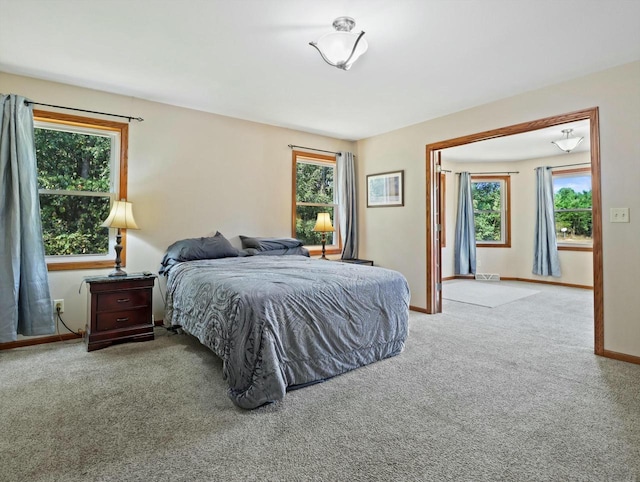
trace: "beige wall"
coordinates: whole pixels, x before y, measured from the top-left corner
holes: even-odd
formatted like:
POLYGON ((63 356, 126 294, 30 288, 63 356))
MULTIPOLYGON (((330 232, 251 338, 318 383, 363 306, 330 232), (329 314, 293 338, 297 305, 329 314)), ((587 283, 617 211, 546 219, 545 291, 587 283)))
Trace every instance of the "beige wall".
MULTIPOLYGON (((144 121, 130 123, 128 200, 134 203, 135 216, 141 230, 128 232, 127 272, 157 271, 165 248, 177 239, 204 236, 218 230, 231 239, 241 234, 261 236, 289 236, 291 232, 291 152, 287 145, 294 144, 329 150, 354 150, 354 143, 315 135, 82 88, 7 74, 0 72, 0 92, 20 94, 35 101, 113 113, 140 116, 144 121)), ((86 286, 78 293, 83 276, 107 274, 108 270, 49 272, 51 297, 65 300, 64 319, 72 329, 84 328, 86 317, 86 286)), ((163 317, 163 305, 157 283, 154 295, 154 313, 156 317, 163 317)))
POLYGON ((461 171, 478 172, 518 171, 511 176, 511 248, 493 248, 477 247, 477 273, 497 273, 504 277, 509 277, 556 282, 593 287, 593 256, 591 252, 559 251, 562 276, 558 277, 532 275, 535 220, 535 168, 539 166, 557 166, 577 163, 590 162, 590 152, 584 152, 537 159, 509 162, 481 163, 477 162, 469 163, 448 161, 445 150, 442 154, 442 167, 453 172, 447 175, 445 222, 447 244, 442 253, 443 277, 454 277, 454 247, 458 186, 459 176, 454 174, 461 171))
POLYGON ((412 293, 411 305, 426 307, 426 249, 425 144, 596 106, 600 108, 603 220, 604 305, 605 349, 640 357, 640 297, 637 293, 640 282, 640 251, 637 246, 640 235, 640 197, 638 189, 640 185, 640 144, 637 140, 640 126, 640 62, 635 62, 502 100, 363 140, 358 142, 360 186, 364 186, 366 174, 401 169, 405 170, 405 207, 367 209, 362 188, 360 196, 360 225, 361 255, 375 260, 376 264, 399 270, 408 278, 412 293), (609 224, 609 210, 613 207, 629 207, 631 222, 626 224, 609 224))

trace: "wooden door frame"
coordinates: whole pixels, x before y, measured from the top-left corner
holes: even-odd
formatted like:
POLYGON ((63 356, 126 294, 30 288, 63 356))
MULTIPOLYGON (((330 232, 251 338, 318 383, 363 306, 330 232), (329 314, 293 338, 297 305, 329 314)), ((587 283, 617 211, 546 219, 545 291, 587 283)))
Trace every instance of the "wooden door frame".
POLYGON ((582 120, 590 120, 590 147, 592 184, 593 244, 593 281, 594 303, 594 354, 604 356, 604 301, 602 227, 601 172, 599 121, 599 111, 598 106, 582 110, 464 136, 426 145, 426 228, 427 234, 426 257, 427 271, 426 275, 427 301, 426 313, 433 314, 437 313, 436 293, 437 283, 442 282, 433 264, 437 254, 433 251, 440 248, 435 241, 435 231, 437 222, 434 202, 436 173, 435 158, 434 153, 443 149, 526 132, 582 120))

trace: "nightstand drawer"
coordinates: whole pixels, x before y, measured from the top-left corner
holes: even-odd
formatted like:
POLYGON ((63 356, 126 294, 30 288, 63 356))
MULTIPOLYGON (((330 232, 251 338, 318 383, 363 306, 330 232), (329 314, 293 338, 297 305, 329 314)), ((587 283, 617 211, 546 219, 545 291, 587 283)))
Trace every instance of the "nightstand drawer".
POLYGON ((98 313, 96 317, 96 327, 97 331, 102 331, 128 327, 134 325, 151 324, 150 310, 146 308, 142 308, 140 309, 136 309, 117 311, 102 313, 98 313))
POLYGON ((97 311, 100 312, 118 310, 125 310, 137 307, 141 307, 150 306, 151 302, 151 294, 150 290, 142 289, 132 290, 109 292, 101 293, 97 294, 97 311))

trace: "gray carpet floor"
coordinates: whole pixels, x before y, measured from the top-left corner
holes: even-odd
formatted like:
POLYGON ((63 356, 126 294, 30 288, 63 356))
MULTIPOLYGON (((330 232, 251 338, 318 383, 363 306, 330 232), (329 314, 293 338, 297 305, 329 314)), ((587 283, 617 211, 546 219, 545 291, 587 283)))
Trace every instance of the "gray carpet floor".
POLYGON ((457 280, 452 280, 443 283, 442 298, 448 300, 472 304, 492 308, 503 304, 510 303, 519 299, 538 293, 538 291, 529 288, 515 287, 507 282, 501 281, 457 280))
POLYGON ((445 300, 443 314, 434 316, 411 313, 408 344, 401 355, 339 376, 326 382, 288 393, 283 401, 249 412, 237 409, 226 396, 220 360, 191 337, 158 331, 155 341, 120 345, 89 353, 78 342, 43 345, 0 352, 0 481, 206 481, 210 480, 355 481, 386 480, 421 481, 632 481, 640 479, 640 366, 593 356, 592 293, 588 291, 513 283, 541 291, 534 295, 493 309, 445 300))

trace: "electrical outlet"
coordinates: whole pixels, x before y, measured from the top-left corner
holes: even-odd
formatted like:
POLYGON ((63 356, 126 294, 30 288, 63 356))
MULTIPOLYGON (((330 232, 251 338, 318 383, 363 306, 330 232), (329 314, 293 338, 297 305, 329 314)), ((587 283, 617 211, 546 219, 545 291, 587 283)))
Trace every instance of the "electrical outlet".
POLYGON ((54 300, 54 312, 57 313, 63 313, 64 311, 64 299, 56 299, 58 300, 54 300), (58 309, 59 307, 59 311, 58 309))

